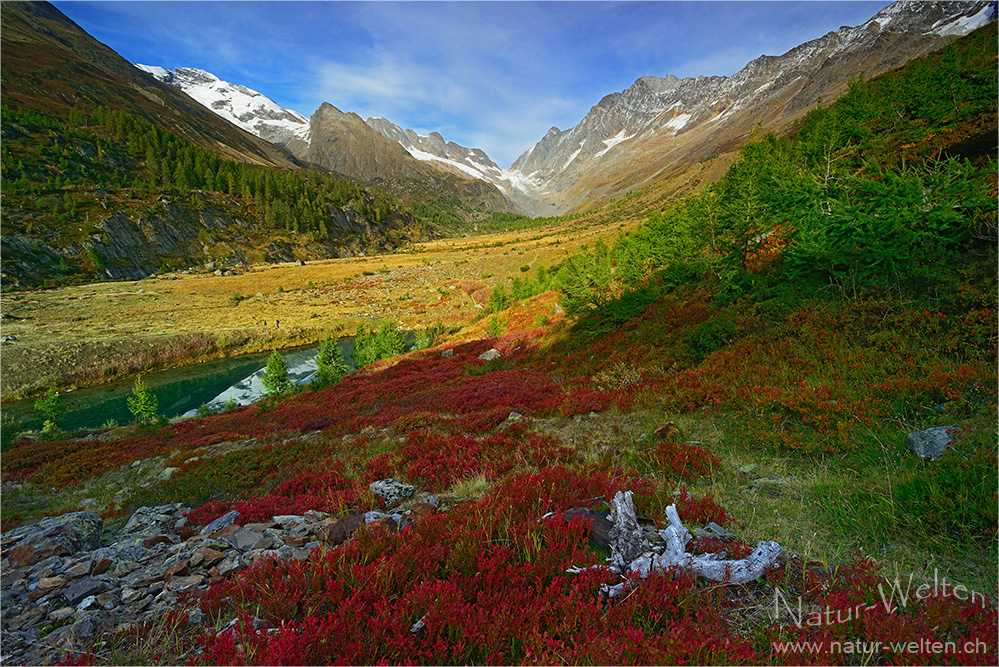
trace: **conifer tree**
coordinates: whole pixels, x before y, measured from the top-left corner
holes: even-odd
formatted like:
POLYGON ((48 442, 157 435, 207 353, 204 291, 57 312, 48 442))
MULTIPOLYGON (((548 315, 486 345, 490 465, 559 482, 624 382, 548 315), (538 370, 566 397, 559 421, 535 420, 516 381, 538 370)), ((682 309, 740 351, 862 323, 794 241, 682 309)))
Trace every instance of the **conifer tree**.
POLYGON ((394 322, 385 322, 380 326, 375 338, 375 343, 376 357, 379 359, 391 357, 405 352, 405 342, 402 336, 399 332, 394 322))
POLYGON ((329 386, 337 383, 350 371, 346 363, 337 341, 329 335, 321 345, 317 359, 317 371, 314 383, 320 386, 329 386))
POLYGON ((135 418, 137 423, 141 425, 149 424, 155 420, 158 407, 158 400, 156 396, 143 381, 141 376, 137 376, 133 389, 132 396, 127 398, 127 405, 129 410, 135 418))
POLYGON ((363 324, 358 324, 355 336, 355 363, 358 368, 369 365, 378 359, 374 337, 365 328, 363 324))
POLYGON ((34 408, 46 418, 46 422, 51 421, 57 427, 60 416, 67 411, 67 407, 61 403, 59 394, 54 387, 50 387, 45 397, 40 398, 35 401, 34 408))
POLYGON ((291 384, 288 378, 288 368, 283 358, 277 350, 274 350, 269 357, 266 365, 264 374, 262 378, 262 382, 269 396, 277 396, 285 393, 290 390, 291 384))

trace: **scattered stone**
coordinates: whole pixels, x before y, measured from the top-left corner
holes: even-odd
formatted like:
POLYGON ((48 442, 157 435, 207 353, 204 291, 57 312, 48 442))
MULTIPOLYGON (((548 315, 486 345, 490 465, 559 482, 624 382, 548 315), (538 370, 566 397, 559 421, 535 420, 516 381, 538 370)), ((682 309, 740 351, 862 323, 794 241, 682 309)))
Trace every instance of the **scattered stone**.
POLYGON ((235 532, 229 538, 230 543, 237 549, 244 552, 256 549, 266 549, 271 547, 273 543, 272 538, 255 531, 243 529, 235 532))
POLYGON ((172 544, 172 541, 168 535, 156 535, 143 540, 142 547, 146 549, 151 549, 160 544, 172 544))
POLYGON ((160 481, 168 481, 179 468, 175 467, 166 467, 157 475, 156 479, 160 481))
POLYGON ((436 507, 428 502, 416 502, 409 509, 409 513, 408 518, 416 523, 436 513, 436 507))
POLYGON ((201 547, 194 552, 190 561, 190 566, 195 567, 200 566, 204 568, 210 568, 225 558, 225 554, 221 551, 216 550, 209 547, 201 547))
POLYGON ((478 359, 487 361, 491 361, 501 357, 502 356, 500 352, 494 348, 493 348, 479 355, 478 359))
POLYGON ((453 357, 454 353, 454 349, 446 349, 441 352, 440 355, 441 358, 448 358, 453 357))
POLYGON ((336 546, 346 541, 349 536, 364 524, 364 514, 359 513, 355 513, 330 522, 316 531, 316 535, 319 541, 330 546, 336 546))
POLYGON ((130 537, 151 536, 171 533, 176 522, 184 513, 184 507, 179 503, 159 506, 143 506, 135 511, 121 532, 121 537, 130 537))
POLYGON ((700 528, 695 528, 693 532, 695 538, 709 538, 719 540, 729 540, 736 539, 736 535, 714 522, 710 522, 707 526, 700 528))
POLYGON ((113 562, 110 558, 106 558, 99 556, 90 561, 90 574, 97 576, 107 572, 113 562))
POLYGON ((225 578, 229 576, 240 568, 238 556, 228 555, 212 570, 215 570, 218 576, 225 578))
POLYGON ((121 594, 121 600, 122 604, 129 605, 142 598, 145 593, 139 589, 127 588, 123 588, 121 594))
MULTIPOLYGON (((121 529, 104 533, 105 546, 101 546, 102 524, 98 516, 83 512, 45 520, 0 535, 3 579, 2 597, 3 617, 2 654, 12 664, 50 664, 59 660, 61 655, 86 648, 108 628, 130 626, 177 608, 186 610, 195 625, 204 625, 204 616, 191 608, 209 585, 220 582, 242 569, 266 559, 307 560, 321 544, 329 547, 344 542, 368 520, 368 530, 399 531, 410 519, 419 520, 436 513, 437 497, 425 495, 406 511, 359 513, 333 520, 324 512, 277 516, 271 521, 237 526, 238 512, 230 512, 192 536, 189 529, 182 535, 177 532, 187 525, 179 523, 188 509, 179 504, 140 508, 121 529), (44 626, 71 623, 47 632, 44 626)), ((396 480, 383 480, 391 483, 382 488, 390 504, 411 497, 416 489, 396 480)))
POLYGON ((114 622, 114 618, 109 612, 102 610, 89 610, 82 613, 72 625, 73 636, 78 639, 89 639, 94 637, 104 630, 110 627, 114 622))
POLYGON ((200 534, 203 535, 210 535, 232 525, 241 517, 241 513, 236 510, 231 510, 231 511, 214 520, 201 529, 200 534))
POLYGON ((62 594, 67 603, 75 607, 86 597, 103 592, 108 589, 108 584, 94 577, 88 577, 75 583, 63 591, 62 594))
POLYGON ((669 422, 654 431, 654 436, 661 439, 682 437, 679 429, 673 422, 669 422))
POLYGON ((38 522, 19 527, 2 535, 7 545, 18 544, 8 556, 11 567, 18 568, 36 564, 54 555, 72 555, 100 547, 103 522, 98 515, 88 512, 75 512, 64 515, 45 518, 38 522))
POLYGON ((386 506, 391 507, 397 505, 412 496, 415 492, 415 487, 395 479, 387 478, 372 483, 368 486, 370 491, 384 500, 386 506))
POLYGON ((956 433, 961 430, 953 426, 940 426, 908 434, 906 438, 906 448, 920 459, 930 461, 938 459, 956 440, 956 433))
POLYGON ((203 581, 204 577, 205 576, 196 574, 182 577, 175 577, 168 582, 167 587, 171 592, 182 592, 192 589, 203 581))
POLYGON ((38 580, 37 586, 41 590, 47 591, 64 587, 68 582, 67 578, 56 576, 52 577, 46 577, 38 580))
POLYGON ((611 547, 611 539, 610 534, 614 524, 609 514, 605 512, 600 512, 580 507, 567 510, 564 515, 564 520, 570 522, 577 517, 581 517, 585 520, 592 520, 588 537, 589 544, 596 548, 609 551, 611 547))
POLYGON ((76 613, 74 609, 70 607, 62 607, 53 611, 48 614, 48 620, 54 623, 58 623, 73 617, 76 613))
POLYGON ((371 522, 367 523, 368 530, 377 531, 398 532, 399 528, 399 524, 390 516, 383 516, 371 522))
POLYGON ((97 500, 90 498, 85 498, 78 503, 77 510, 80 511, 90 512, 94 512, 98 509, 100 504, 97 500))

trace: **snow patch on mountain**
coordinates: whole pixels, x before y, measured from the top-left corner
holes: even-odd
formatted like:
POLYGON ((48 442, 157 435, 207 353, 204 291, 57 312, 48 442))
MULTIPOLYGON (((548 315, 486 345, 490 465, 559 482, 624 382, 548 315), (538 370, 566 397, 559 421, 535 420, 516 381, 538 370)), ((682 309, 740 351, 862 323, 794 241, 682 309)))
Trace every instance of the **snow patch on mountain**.
POLYGON ((563 170, 567 168, 576 158, 582 152, 583 146, 585 142, 581 142, 579 146, 575 152, 571 155, 565 163, 562 168, 563 170))
POLYGON ((951 22, 941 21, 933 27, 932 32, 942 36, 962 36, 970 33, 996 19, 996 6, 989 4, 976 14, 966 17, 961 17, 951 22))
POLYGON ((628 140, 635 136, 634 134, 625 136, 625 130, 622 130, 614 136, 603 141, 606 147, 594 155, 593 158, 596 159, 601 157, 618 144, 628 140))
POLYGON ((677 131, 683 128, 688 122, 692 118, 693 114, 688 113, 686 114, 681 114, 675 117, 665 124, 665 127, 677 131))
POLYGON ((413 157, 419 160, 446 164, 454 167, 472 177, 484 180, 482 171, 467 164, 441 157, 415 148, 410 147, 405 149, 413 157))

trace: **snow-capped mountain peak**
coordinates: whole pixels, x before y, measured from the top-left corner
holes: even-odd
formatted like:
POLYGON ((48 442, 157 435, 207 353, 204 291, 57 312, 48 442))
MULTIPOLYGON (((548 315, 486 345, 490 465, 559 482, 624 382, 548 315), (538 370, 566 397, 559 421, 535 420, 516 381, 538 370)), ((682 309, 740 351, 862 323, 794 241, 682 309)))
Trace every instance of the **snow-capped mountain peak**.
POLYGON ((309 119, 299 113, 282 107, 271 99, 260 93, 244 86, 227 82, 210 73, 200 69, 183 67, 172 70, 156 66, 135 64, 136 67, 150 74, 155 78, 180 89, 209 109, 240 127, 266 140, 284 147, 294 154, 308 143, 309 119))
POLYGON ((526 195, 530 190, 531 185, 527 183, 522 175, 501 169, 482 149, 464 147, 454 142, 446 141, 440 133, 435 131, 423 136, 411 129, 404 129, 382 117, 367 118, 365 123, 384 137, 397 141, 413 157, 419 160, 433 163, 445 170, 479 179, 495 185, 508 195, 526 195))

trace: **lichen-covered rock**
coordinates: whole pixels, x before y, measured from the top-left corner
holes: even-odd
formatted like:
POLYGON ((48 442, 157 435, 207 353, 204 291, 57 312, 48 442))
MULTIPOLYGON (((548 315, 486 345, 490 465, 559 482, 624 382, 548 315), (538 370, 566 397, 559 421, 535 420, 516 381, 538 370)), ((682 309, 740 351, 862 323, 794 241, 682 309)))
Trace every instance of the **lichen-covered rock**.
POLYGON ((98 548, 101 544, 103 522, 98 515, 88 512, 74 512, 64 515, 46 518, 34 523, 11 530, 1 536, 4 547, 3 551, 12 567, 19 568, 33 565, 53 556, 73 555, 98 548))
POLYGON ((387 506, 391 507, 400 503, 412 496, 415 492, 415 487, 395 479, 391 478, 386 478, 369 484, 369 490, 374 494, 382 498, 387 506))
POLYGON ((179 503, 158 506, 141 507, 135 511, 119 534, 117 538, 134 537, 149 537, 173 532, 175 523, 183 514, 186 509, 179 503))

